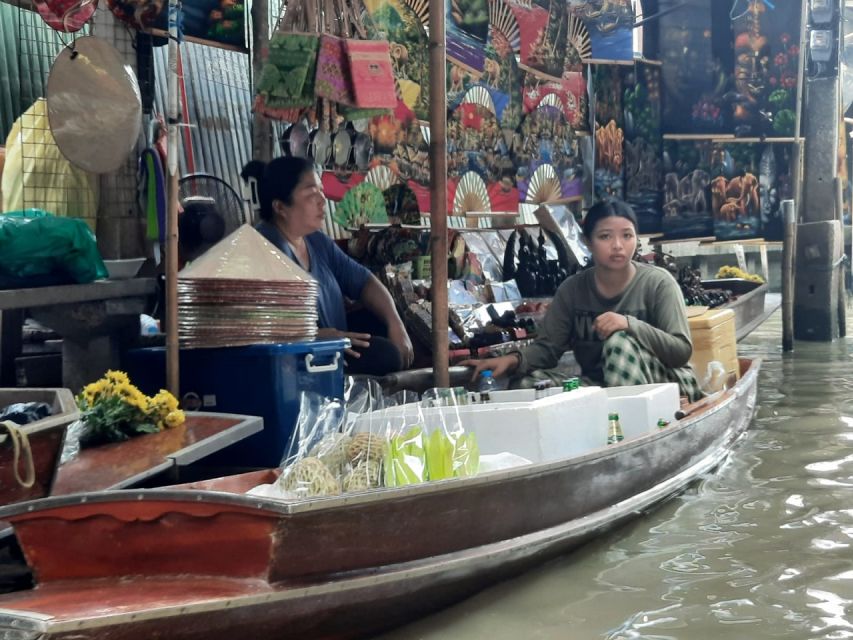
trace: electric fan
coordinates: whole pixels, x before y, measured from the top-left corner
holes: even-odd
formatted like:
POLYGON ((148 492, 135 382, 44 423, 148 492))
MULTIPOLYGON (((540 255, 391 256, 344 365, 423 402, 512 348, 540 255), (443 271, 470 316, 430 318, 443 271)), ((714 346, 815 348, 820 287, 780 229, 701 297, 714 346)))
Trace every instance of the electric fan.
POLYGON ((247 221, 245 203, 229 184, 217 177, 206 173, 193 173, 179 179, 179 198, 183 211, 179 216, 179 243, 180 254, 185 262, 196 258, 247 221))

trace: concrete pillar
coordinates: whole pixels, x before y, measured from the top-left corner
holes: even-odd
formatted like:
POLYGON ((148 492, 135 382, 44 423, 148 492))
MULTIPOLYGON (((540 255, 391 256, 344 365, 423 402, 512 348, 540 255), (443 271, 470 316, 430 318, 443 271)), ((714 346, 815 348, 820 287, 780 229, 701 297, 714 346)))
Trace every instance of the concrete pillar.
POLYGON ((800 340, 831 341, 841 336, 838 310, 840 289, 839 284, 842 274, 843 233, 840 221, 831 220, 801 224, 797 229, 796 266, 796 277, 794 293, 794 338, 800 340))
POLYGON ((840 305, 844 303, 840 293, 840 260, 843 249, 841 218, 837 194, 839 127, 842 117, 840 99, 841 88, 838 58, 843 7, 841 0, 831 0, 830 12, 815 12, 811 5, 809 31, 821 30, 833 33, 832 51, 827 62, 817 49, 813 52, 805 46, 800 54, 808 57, 808 76, 805 81, 803 134, 805 138, 804 149, 802 200, 798 207, 799 219, 795 268, 794 339, 830 341, 842 335, 840 305))

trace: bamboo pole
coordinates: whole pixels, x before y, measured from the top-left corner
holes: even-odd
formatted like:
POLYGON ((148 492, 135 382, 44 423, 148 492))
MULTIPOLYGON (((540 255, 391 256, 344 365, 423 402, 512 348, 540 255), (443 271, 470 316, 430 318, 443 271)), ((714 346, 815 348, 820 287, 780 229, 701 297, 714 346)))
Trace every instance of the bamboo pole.
POLYGON ((168 16, 169 37, 168 62, 169 67, 167 104, 168 118, 168 202, 166 224, 165 272, 166 278, 166 377, 168 390, 179 398, 179 360, 177 291, 178 243, 178 124, 180 119, 178 85, 178 19, 181 9, 181 0, 170 0, 168 16))
POLYGON ((782 201, 783 231, 782 278, 782 309, 783 331, 783 351, 792 351, 794 347, 793 330, 793 312, 796 234, 796 211, 793 199, 782 201))
POLYGON ((447 259, 447 155, 446 130, 447 112, 446 89, 446 45, 445 0, 429 0, 429 77, 430 99, 429 105, 430 139, 429 151, 430 167, 431 226, 430 241, 432 296, 432 344, 434 375, 435 387, 449 387, 447 259))

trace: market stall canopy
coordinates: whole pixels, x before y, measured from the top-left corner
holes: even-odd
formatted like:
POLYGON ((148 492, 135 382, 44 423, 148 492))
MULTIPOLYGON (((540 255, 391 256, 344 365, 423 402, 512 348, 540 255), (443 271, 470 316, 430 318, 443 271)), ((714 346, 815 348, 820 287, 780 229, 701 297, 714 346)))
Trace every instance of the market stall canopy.
POLYGON ((124 163, 137 141, 141 125, 141 99, 139 87, 133 69, 123 61, 119 52, 109 43, 93 35, 75 39, 71 47, 67 47, 60 52, 52 65, 47 86, 48 119, 53 136, 62 154, 74 165, 92 173, 106 173, 116 170, 124 163))

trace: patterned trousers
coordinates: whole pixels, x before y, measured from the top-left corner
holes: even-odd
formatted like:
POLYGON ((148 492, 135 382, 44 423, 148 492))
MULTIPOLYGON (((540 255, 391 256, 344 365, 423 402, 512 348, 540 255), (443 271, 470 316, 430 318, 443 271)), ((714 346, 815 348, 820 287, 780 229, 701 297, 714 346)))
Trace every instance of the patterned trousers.
MULTIPOLYGON (((632 336, 623 331, 612 334, 604 343, 603 356, 604 387, 674 382, 679 385, 681 395, 687 397, 691 403, 705 396, 699 385, 693 370, 689 365, 677 368, 666 367, 656 356, 646 349, 632 336)), ((532 388, 537 382, 548 381, 555 385, 559 386, 565 378, 579 373, 560 368, 532 370, 527 375, 510 381, 511 388, 532 388)), ((598 384, 586 379, 584 384, 598 384)))
POLYGON ((676 368, 666 366, 658 358, 639 343, 634 337, 622 330, 613 334, 605 341, 603 351, 603 368, 605 387, 673 382, 679 385, 681 395, 686 396, 691 403, 705 396, 690 365, 676 368))

